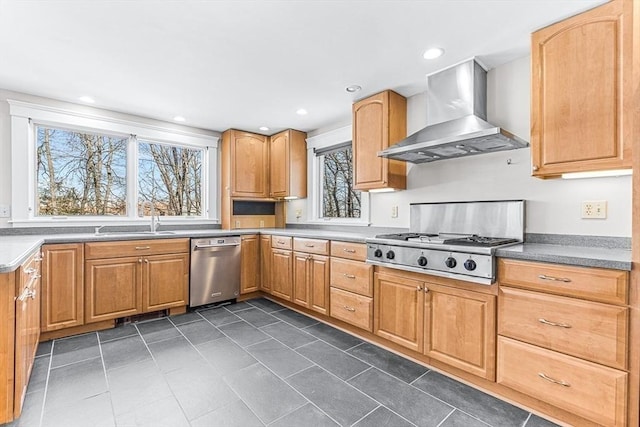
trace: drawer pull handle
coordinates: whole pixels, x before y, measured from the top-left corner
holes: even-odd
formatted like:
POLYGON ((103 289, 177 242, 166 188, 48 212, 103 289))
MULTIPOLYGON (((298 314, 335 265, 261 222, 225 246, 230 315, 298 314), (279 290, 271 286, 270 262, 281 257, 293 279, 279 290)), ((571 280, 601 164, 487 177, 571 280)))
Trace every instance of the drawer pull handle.
POLYGON ((538 321, 541 323, 546 325, 559 327, 564 328, 571 328, 572 326, 568 324, 564 323, 560 323, 549 321, 543 318, 539 318, 538 321))
POLYGON ((347 306, 343 306, 344 309, 350 312, 355 312, 356 310, 355 308, 347 306))
POLYGON ((23 271, 27 274, 32 274, 37 272, 38 270, 35 268, 28 268, 23 271))
POLYGON ((307 243, 303 246, 311 248, 316 247, 314 246, 316 245, 307 243))
POLYGON ((281 240, 277 240, 277 243, 280 244, 285 244, 285 241, 281 240))
POLYGON ((150 249, 150 246, 137 246, 136 245, 135 250, 146 250, 150 249))
POLYGON ((351 274, 343 273, 343 276, 349 279, 355 279, 356 277, 356 276, 351 274))
POLYGON ((539 279, 553 281, 565 282, 566 283, 571 282, 571 279, 567 278, 558 277, 543 275, 545 274, 538 275, 539 279))
POLYGON ((343 251, 349 253, 354 253, 357 251, 353 249, 343 248, 343 251))
POLYGON ((537 375, 541 378, 549 382, 560 385, 564 387, 570 387, 572 386, 568 383, 562 380, 557 380, 548 376, 541 372, 537 375))

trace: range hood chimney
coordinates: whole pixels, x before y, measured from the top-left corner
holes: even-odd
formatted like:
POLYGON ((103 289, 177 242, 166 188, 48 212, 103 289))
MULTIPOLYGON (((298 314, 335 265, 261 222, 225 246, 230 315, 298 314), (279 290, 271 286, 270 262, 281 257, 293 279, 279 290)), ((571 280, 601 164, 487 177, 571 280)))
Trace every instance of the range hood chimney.
POLYGON ((378 152, 378 156, 415 163, 421 163, 493 152, 528 147, 527 142, 504 130, 491 124, 486 121, 486 101, 487 97, 486 72, 475 60, 471 59, 457 65, 427 76, 427 112, 428 126, 383 151, 378 152))

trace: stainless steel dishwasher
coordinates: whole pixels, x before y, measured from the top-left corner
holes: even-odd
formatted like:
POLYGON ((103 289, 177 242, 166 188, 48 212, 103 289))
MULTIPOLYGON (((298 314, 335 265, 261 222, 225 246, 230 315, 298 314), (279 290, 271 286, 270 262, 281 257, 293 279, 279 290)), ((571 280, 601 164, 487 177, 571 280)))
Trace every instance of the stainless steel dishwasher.
POLYGON ((241 239, 238 235, 228 237, 216 237, 196 239, 191 239, 190 289, 189 305, 193 307, 238 298, 240 286, 241 239))

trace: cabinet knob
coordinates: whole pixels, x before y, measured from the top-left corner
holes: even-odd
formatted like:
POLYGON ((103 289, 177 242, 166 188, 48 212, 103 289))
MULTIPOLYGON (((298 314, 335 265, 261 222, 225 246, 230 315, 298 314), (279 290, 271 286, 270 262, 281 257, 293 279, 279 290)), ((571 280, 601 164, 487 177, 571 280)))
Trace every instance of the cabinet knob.
POLYGON ((538 171, 539 169, 540 168, 536 165, 533 165, 532 168, 533 171, 538 171))
POLYGON ((138 264, 139 262, 141 265, 142 261, 142 258, 139 258, 138 260, 138 264))
POLYGON ((420 292, 424 290, 422 286, 418 286, 417 288, 417 292, 418 291, 420 292))

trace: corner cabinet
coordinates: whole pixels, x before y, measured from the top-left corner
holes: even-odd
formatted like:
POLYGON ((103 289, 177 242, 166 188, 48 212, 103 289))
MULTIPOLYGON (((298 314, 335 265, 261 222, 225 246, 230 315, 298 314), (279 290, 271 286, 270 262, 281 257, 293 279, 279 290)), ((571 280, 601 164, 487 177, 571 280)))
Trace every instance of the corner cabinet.
POLYGON ((406 99, 393 91, 385 91, 359 101, 353 105, 353 151, 354 159, 355 189, 366 191, 374 189, 390 188, 395 189, 406 189, 406 166, 405 162, 378 157, 377 153, 406 137, 406 99))
POLYGON ((302 132, 294 130, 286 130, 270 137, 270 157, 270 196, 274 198, 294 197, 297 198, 306 198, 307 194, 307 170, 306 147, 306 134, 302 132))
POLYGON ((262 135, 230 129, 224 132, 222 136, 222 171, 223 191, 228 191, 231 197, 244 198, 269 198, 269 152, 268 137, 262 135))
POLYGON ((533 170, 533 176, 544 178, 559 176, 563 173, 626 168, 631 168, 632 117, 636 110, 632 108, 633 97, 637 90, 637 84, 640 74, 633 62, 638 53, 634 51, 634 25, 633 8, 640 6, 629 0, 615 0, 532 33, 531 139, 533 170))

